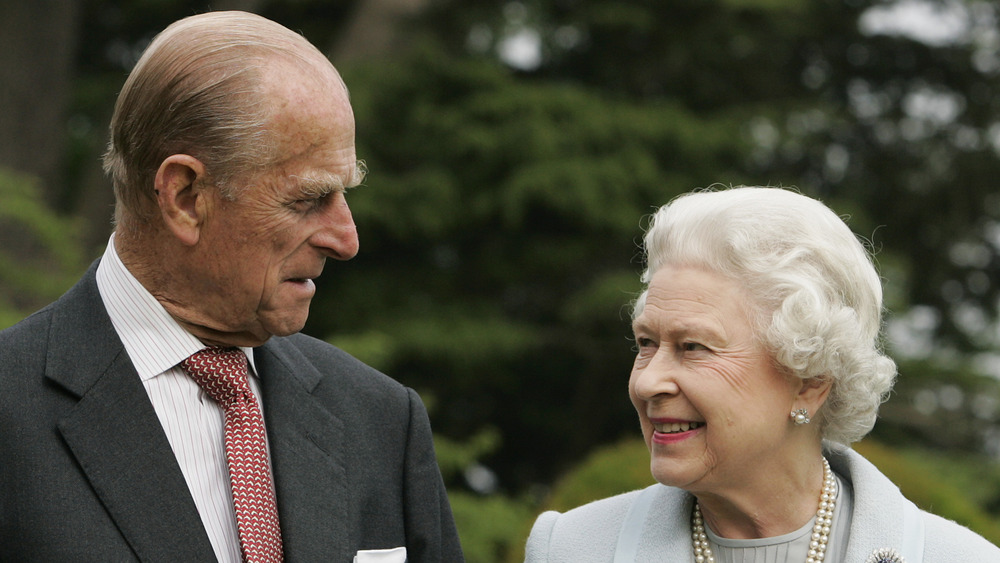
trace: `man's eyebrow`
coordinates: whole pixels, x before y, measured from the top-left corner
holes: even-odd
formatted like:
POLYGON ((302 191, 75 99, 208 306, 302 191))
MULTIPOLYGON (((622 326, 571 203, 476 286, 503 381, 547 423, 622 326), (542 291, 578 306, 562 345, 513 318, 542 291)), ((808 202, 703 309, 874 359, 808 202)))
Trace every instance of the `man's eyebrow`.
POLYGON ((368 171, 367 166, 364 160, 357 160, 354 168, 352 171, 352 178, 346 188, 353 188, 361 185, 364 181, 368 171))
POLYGON ((322 174, 324 175, 304 176, 292 176, 299 184, 299 191, 302 195, 312 197, 320 197, 325 196, 341 188, 343 183, 341 178, 332 174, 322 174))
POLYGON ((322 173, 305 176, 296 175, 292 177, 300 182, 300 190, 304 195, 312 197, 320 197, 325 196, 337 190, 354 188, 360 185, 363 181, 366 175, 367 171, 364 161, 358 160, 352 172, 352 176, 349 182, 345 185, 342 177, 338 175, 330 173, 322 173))

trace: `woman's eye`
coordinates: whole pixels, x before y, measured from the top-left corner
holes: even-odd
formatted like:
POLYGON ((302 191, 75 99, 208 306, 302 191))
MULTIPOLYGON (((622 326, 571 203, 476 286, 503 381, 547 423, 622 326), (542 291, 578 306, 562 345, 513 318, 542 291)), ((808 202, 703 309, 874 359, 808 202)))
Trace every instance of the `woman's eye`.
POLYGON ((696 351, 707 350, 708 348, 700 343, 692 342, 684 342, 682 345, 682 349, 685 351, 696 351))
POLYGON ((657 344, 653 339, 645 337, 640 337, 636 336, 634 340, 635 346, 632 350, 640 355, 644 355, 655 352, 657 344))

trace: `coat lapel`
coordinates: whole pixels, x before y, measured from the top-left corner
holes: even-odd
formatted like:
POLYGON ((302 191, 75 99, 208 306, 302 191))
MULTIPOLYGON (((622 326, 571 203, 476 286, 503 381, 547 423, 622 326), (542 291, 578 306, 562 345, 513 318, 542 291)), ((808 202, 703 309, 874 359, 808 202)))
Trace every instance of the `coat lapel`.
POLYGON ((694 496, 680 489, 660 485, 657 488, 658 494, 645 521, 641 536, 637 561, 664 561, 664 554, 693 554, 690 527, 690 516, 693 510, 694 496), (683 530, 683 533, 663 533, 664 530, 683 530))
POLYGON ((907 501, 896 486, 865 458, 848 448, 831 448, 824 451, 834 471, 852 483, 854 503, 849 540, 845 553, 845 561, 866 561, 876 550, 892 548, 902 552, 904 534, 903 530, 904 510, 907 501))
POLYGON ((79 398, 79 402, 58 424, 58 428, 79 465, 127 542, 142 561, 214 561, 214 553, 182 474, 153 408, 133 366, 121 344, 100 299, 95 279, 96 267, 92 267, 81 282, 57 304, 53 317, 46 371, 47 377, 79 398))
POLYGON ((348 515, 358 507, 348 506, 347 481, 342 443, 343 422, 312 395, 322 379, 321 375, 301 353, 282 339, 273 338, 255 351, 255 364, 260 376, 266 425, 268 434, 286 561, 334 561, 349 560, 354 554, 347 548, 351 544, 347 529, 348 515))

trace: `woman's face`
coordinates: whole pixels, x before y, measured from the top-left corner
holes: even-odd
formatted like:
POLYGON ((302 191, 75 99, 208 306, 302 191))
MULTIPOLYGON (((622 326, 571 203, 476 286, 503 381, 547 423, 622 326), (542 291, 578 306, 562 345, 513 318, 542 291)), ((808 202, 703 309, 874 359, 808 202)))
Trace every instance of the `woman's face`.
POLYGON ((723 493, 723 489, 747 480, 752 469, 767 467, 795 455, 789 435, 792 426, 788 418, 801 383, 777 368, 755 335, 750 322, 748 298, 737 283, 714 272, 698 268, 666 266, 656 272, 649 285, 644 308, 633 324, 638 351, 629 382, 630 397, 638 413, 646 443, 651 453, 651 473, 660 483, 680 487, 692 492, 723 493))

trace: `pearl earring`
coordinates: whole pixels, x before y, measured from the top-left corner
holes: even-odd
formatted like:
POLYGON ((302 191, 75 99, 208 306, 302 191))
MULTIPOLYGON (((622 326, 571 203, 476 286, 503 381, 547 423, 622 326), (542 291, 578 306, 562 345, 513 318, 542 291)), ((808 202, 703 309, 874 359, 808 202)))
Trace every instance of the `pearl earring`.
POLYGON ((804 408, 800 408, 790 413, 790 416, 796 425, 802 425, 809 424, 811 421, 808 410, 804 408))

